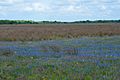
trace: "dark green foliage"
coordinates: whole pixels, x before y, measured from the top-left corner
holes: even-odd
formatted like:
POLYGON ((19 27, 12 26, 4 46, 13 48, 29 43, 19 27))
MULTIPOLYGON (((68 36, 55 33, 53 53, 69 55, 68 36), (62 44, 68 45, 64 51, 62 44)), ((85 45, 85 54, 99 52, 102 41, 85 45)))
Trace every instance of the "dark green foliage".
POLYGON ((90 77, 89 75, 85 77, 85 80, 93 80, 91 76, 90 77))
POLYGON ((0 20, 0 24, 35 24, 37 23, 31 20, 0 20))
POLYGON ((39 21, 25 20, 0 20, 0 24, 68 24, 81 23, 120 23, 120 20, 98 20, 92 21, 88 20, 84 21, 80 21, 68 22, 54 21, 39 21))

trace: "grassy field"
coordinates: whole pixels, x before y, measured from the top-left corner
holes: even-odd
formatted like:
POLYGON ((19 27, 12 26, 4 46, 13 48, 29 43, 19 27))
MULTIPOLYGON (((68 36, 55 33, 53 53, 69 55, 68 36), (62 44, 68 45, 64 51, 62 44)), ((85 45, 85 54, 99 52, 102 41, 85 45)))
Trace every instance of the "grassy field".
POLYGON ((31 24, 27 24, 0 25, 0 80, 119 80, 120 78, 120 27, 120 23, 90 23, 88 24, 31 24))
POLYGON ((120 78, 120 51, 120 36, 112 36, 110 37, 84 37, 77 39, 56 40, 49 41, 35 41, 27 42, 29 41, 23 42, 0 42, 0 80, 119 80, 120 78))
POLYGON ((55 39, 72 38, 78 38, 82 36, 105 36, 120 35, 120 23, 89 23, 84 24, 80 23, 82 24, 25 24, 9 25, 0 25, 0 40, 3 41, 33 41, 38 40, 36 41, 43 40, 50 40, 55 39))

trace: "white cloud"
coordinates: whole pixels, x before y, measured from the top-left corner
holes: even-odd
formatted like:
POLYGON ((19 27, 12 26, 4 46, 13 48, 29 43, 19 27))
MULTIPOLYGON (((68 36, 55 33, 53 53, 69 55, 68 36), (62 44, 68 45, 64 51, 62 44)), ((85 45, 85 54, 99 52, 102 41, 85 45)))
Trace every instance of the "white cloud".
MULTIPOLYGON (((80 0, 82 1, 78 0, 66 0, 68 1, 67 4, 68 2, 67 6, 66 4, 62 6, 60 6, 61 9, 60 10, 61 12, 66 14, 67 12, 67 14, 70 13, 74 14, 85 15, 90 16, 91 14, 91 12, 89 8, 87 8, 89 7, 81 3, 81 1, 83 2, 83 0, 80 0)), ((87 0, 84 0, 85 1, 87 0)))
POLYGON ((69 0, 67 1, 71 4, 76 4, 79 0, 69 0))
POLYGON ((39 1, 33 1, 33 2, 22 0, 0 0, 0 14, 4 15, 2 14, 5 13, 7 14, 10 13, 8 14, 16 12, 17 13, 18 12, 25 13, 26 11, 31 12, 48 12, 50 9, 48 5, 49 4, 45 4, 39 1))
POLYGON ((32 11, 34 9, 32 7, 28 6, 27 6, 23 9, 26 11, 32 11))
POLYGON ((6 15, 6 9, 5 11, 1 5, 0 7, 0 15, 6 15))
POLYGON ((103 5, 100 7, 102 10, 106 10, 107 9, 105 5, 103 5))
POLYGON ((32 5, 34 10, 37 11, 45 11, 49 9, 50 8, 46 5, 42 3, 43 4, 39 3, 33 3, 32 5))
POLYGON ((81 6, 77 6, 71 5, 67 7, 66 7, 65 11, 70 12, 82 12, 83 10, 81 6))
POLYGON ((87 5, 91 7, 90 11, 91 10, 93 13, 94 15, 95 13, 103 16, 109 16, 110 15, 112 11, 111 7, 115 6, 112 4, 116 4, 118 2, 114 0, 93 0, 90 2, 91 3, 87 5))
POLYGON ((45 0, 0 0, 0 14, 12 14, 16 13, 16 14, 20 12, 24 14, 27 12, 32 13, 30 14, 36 13, 37 13, 37 14, 42 12, 42 14, 46 13, 54 15, 55 14, 56 16, 58 12, 59 13, 63 15, 69 14, 69 13, 73 15, 75 15, 73 14, 81 16, 85 15, 83 16, 96 15, 105 15, 109 16, 110 14, 114 13, 115 9, 116 11, 120 9, 120 0, 47 0, 49 1, 45 0))
POLYGON ((36 3, 29 3, 24 5, 24 10, 27 11, 31 11, 40 12, 44 12, 50 9, 48 6, 48 5, 38 2, 34 2, 36 3))
POLYGON ((12 4, 24 1, 22 0, 0 0, 0 4, 12 4))
POLYGON ((74 15, 78 14, 84 16, 82 15, 91 16, 91 11, 88 9, 89 8, 83 5, 70 5, 68 6, 64 6, 61 8, 61 12, 64 14, 69 14, 67 15, 71 14, 75 14, 74 15))

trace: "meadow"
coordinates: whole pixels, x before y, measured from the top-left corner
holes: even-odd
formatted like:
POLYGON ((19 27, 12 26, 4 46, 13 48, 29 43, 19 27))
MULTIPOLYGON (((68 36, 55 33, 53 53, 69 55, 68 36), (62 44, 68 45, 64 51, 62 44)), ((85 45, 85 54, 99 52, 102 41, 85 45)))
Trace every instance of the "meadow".
POLYGON ((78 38, 82 36, 105 36, 120 35, 120 23, 81 23, 77 24, 14 24, 10 25, 4 24, 6 25, 0 25, 0 41, 35 41, 48 40, 61 39, 68 38, 66 39, 71 38, 69 39, 74 38, 78 38))
POLYGON ((120 68, 119 70, 120 64, 120 28, 119 23, 113 24, 115 23, 105 23, 103 24, 99 23, 97 24, 54 24, 30 25, 26 24, 22 25, 0 25, 0 76, 0 80, 119 80, 120 78, 120 68))

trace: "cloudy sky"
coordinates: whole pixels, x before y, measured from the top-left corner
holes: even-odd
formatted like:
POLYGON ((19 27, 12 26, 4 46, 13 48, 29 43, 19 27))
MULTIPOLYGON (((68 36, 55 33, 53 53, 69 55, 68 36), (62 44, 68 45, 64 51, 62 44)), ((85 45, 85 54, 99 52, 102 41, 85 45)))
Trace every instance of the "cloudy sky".
POLYGON ((107 19, 120 19, 120 0, 0 0, 0 19, 18 19, 23 20, 21 19, 30 20, 40 20, 38 21, 45 20, 49 20, 68 21, 85 20, 90 20, 107 19))

